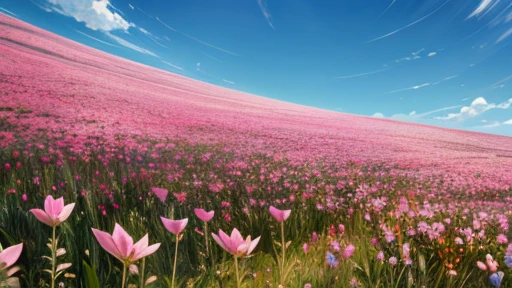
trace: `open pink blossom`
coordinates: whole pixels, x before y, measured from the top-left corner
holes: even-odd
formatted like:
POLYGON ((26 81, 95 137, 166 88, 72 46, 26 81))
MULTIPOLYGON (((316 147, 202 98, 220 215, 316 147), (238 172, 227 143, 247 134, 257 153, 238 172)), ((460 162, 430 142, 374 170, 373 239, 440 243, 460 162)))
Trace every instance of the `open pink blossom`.
POLYGON ((163 188, 152 187, 152 191, 156 196, 162 203, 165 203, 167 195, 168 195, 168 190, 163 188))
POLYGON ((231 237, 221 230, 219 230, 219 235, 212 233, 212 236, 217 243, 225 250, 229 253, 236 257, 239 257, 245 255, 249 255, 254 249, 260 240, 260 236, 251 241, 251 236, 249 236, 244 240, 242 236, 236 228, 232 230, 231 237))
POLYGON ((205 222, 209 222, 214 216, 214 210, 207 212, 203 209, 199 208, 195 208, 194 211, 195 215, 202 221, 205 222))
POLYGON ((64 201, 63 196, 55 200, 52 195, 48 195, 45 200, 44 207, 44 211, 40 209, 32 209, 30 210, 39 221, 50 226, 57 226, 66 220, 70 215, 73 209, 74 209, 75 203, 67 204, 69 205, 64 206, 64 201))
POLYGON ((0 252, 0 271, 4 270, 8 268, 14 264, 18 259, 23 249, 23 243, 21 243, 7 248, 0 252))
POLYGON ((188 222, 188 218, 187 218, 180 220, 173 220, 162 217, 160 217, 163 224, 168 231, 175 235, 177 235, 182 232, 185 228, 188 222))
POLYGON ((131 263, 147 256, 155 252, 160 247, 160 243, 155 244, 148 246, 149 239, 147 234, 139 241, 134 244, 132 237, 118 224, 116 223, 112 235, 102 231, 92 228, 93 233, 102 248, 124 263, 131 263))
POLYGON ((291 210, 280 210, 274 207, 275 206, 270 206, 270 208, 269 210, 272 216, 279 222, 283 222, 290 216, 291 212, 291 210))

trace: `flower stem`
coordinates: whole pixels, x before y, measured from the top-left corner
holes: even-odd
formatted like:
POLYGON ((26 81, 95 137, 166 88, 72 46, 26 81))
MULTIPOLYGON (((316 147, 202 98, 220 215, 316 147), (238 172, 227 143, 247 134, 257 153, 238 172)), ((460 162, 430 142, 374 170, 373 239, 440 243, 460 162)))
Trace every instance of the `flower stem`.
POLYGON ((240 278, 239 276, 238 261, 238 257, 235 256, 235 268, 236 272, 237 284, 237 288, 240 288, 241 286, 240 278))
POLYGON ((124 288, 125 287, 126 277, 127 267, 127 263, 125 262, 123 262, 123 269, 122 284, 121 288, 124 288))
POLYGON ((175 250, 174 261, 173 272, 172 279, 172 283, 171 287, 174 288, 176 268, 177 262, 178 247, 179 239, 179 234, 177 234, 176 237, 176 243, 175 250))
POLYGON ((284 281, 284 277, 285 259, 285 251, 286 249, 284 231, 284 220, 281 224, 282 248, 282 257, 280 279, 281 285, 285 285, 284 281))
POLYGON ((207 257, 209 257, 209 253, 208 240, 208 235, 207 222, 205 222, 205 232, 204 230, 205 239, 206 253, 207 257))
POLYGON ((141 273, 139 277, 140 281, 140 288, 144 288, 145 281, 144 277, 145 263, 145 258, 143 258, 142 261, 141 273))
POLYGON ((55 275, 56 257, 56 225, 53 225, 52 242, 52 262, 51 287, 54 288, 55 286, 55 275))

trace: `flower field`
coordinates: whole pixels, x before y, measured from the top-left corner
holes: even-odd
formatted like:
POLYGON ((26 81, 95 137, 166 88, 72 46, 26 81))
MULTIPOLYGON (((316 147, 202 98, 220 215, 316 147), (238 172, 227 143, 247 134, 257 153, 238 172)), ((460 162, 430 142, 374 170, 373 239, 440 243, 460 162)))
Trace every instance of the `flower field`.
POLYGON ((512 287, 512 235, 509 225, 512 203, 512 138, 337 113, 273 100, 222 88, 138 64, 84 46, 9 17, 0 15, 0 214, 0 282, 6 287, 411 287, 512 287))

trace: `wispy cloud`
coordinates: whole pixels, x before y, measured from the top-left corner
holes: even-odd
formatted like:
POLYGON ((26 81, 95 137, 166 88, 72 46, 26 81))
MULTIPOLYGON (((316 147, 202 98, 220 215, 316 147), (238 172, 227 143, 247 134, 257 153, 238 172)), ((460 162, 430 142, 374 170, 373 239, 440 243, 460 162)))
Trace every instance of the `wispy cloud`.
POLYGON ((390 68, 385 68, 387 69, 383 69, 375 71, 369 72, 358 74, 351 75, 345 76, 336 77, 336 79, 345 79, 358 77, 363 76, 374 74, 386 71, 387 70, 392 69, 390 68))
POLYGON ((162 62, 178 70, 184 71, 184 70, 183 68, 178 66, 166 61, 162 60, 162 62))
POLYGON ((272 22, 272 17, 268 9, 268 8, 266 0, 257 0, 259 6, 262 13, 270 27, 275 30, 275 28, 272 22))
POLYGON ((512 35, 512 28, 510 28, 505 32, 497 39, 495 43, 498 43, 504 40, 511 35, 512 35))
MULTIPOLYGON (((498 121, 493 121, 492 123, 480 126, 473 127, 476 128, 491 128, 503 126, 507 126, 511 125, 512 127, 512 119, 505 121, 502 122, 498 121)), ((485 123, 488 121, 483 121, 481 122, 485 123)))
POLYGON ((215 49, 234 56, 240 56, 239 54, 226 50, 208 43, 189 35, 174 28, 161 21, 157 16, 156 19, 156 20, 169 29, 182 35, 188 38, 204 45, 215 49))
POLYGON ((430 52, 428 55, 428 57, 431 57, 436 55, 438 53, 436 52, 430 52))
POLYGON ((0 10, 1 10, 13 16, 18 17, 16 14, 8 10, 1 7, 0 6, 0 10))
POLYGON ((133 5, 129 4, 127 5, 133 10, 135 10, 135 7, 133 5))
POLYGON ((499 87, 504 84, 510 80, 512 80, 512 75, 510 75, 492 84, 490 87, 494 89, 499 87))
POLYGON ((450 113, 446 116, 440 117, 436 117, 436 119, 443 120, 453 120, 462 121, 466 119, 475 117, 484 113, 489 110, 494 109, 508 109, 512 104, 512 98, 511 98, 504 102, 499 104, 489 103, 482 97, 478 97, 472 102, 470 106, 463 106, 459 113, 450 113))
POLYGON ((121 45, 128 48, 141 53, 153 56, 159 58, 159 56, 152 52, 146 49, 136 45, 118 36, 114 35, 109 32, 105 32, 106 35, 121 45))
POLYGON ((482 0, 479 5, 466 19, 472 18, 472 17, 476 16, 481 13, 491 4, 492 0, 482 0))
POLYGON ((384 35, 371 40, 366 43, 369 43, 388 37, 401 31, 418 23, 424 20, 429 17, 435 13, 447 4, 450 0, 447 0, 440 6, 425 16, 403 27, 384 35))
POLYGON ((437 82, 432 83, 432 85, 436 85, 442 83, 442 82, 450 80, 455 78, 459 76, 460 75, 452 75, 454 76, 450 76, 443 79, 437 82))
POLYGON ((234 82, 229 80, 223 79, 222 80, 223 82, 234 85, 236 83, 234 82))
POLYGON ((410 90, 414 90, 429 86, 432 84, 430 83, 424 83, 422 84, 406 88, 390 91, 384 94, 390 94, 405 91, 410 90))
POLYGON ((222 63, 222 61, 208 54, 203 52, 204 55, 213 60, 219 63, 222 63))
POLYGON ((462 105, 457 105, 453 106, 445 107, 429 111, 422 113, 418 113, 415 111, 413 111, 408 114, 395 114, 390 117, 392 119, 404 121, 415 122, 419 122, 419 121, 427 116, 441 112, 456 109, 462 107, 462 105))
POLYGON ((96 41, 104 44, 109 46, 118 47, 117 45, 101 40, 90 35, 85 33, 78 30, 73 30, 76 32, 84 36, 96 41))
POLYGON ((379 118, 385 118, 384 114, 379 112, 377 112, 373 114, 372 117, 379 118))
POLYGON ((397 0, 392 0, 392 2, 390 4, 382 13, 377 19, 380 19, 393 5, 396 1, 397 0))
POLYGON ((128 31, 132 24, 126 21, 121 15, 116 12, 112 12, 110 9, 115 10, 115 7, 111 4, 109 0, 96 1, 92 0, 46 0, 48 5, 44 6, 38 5, 41 9, 47 10, 50 9, 55 12, 62 14, 69 17, 73 17, 76 21, 85 23, 85 26, 93 30, 109 31, 118 30, 128 31))

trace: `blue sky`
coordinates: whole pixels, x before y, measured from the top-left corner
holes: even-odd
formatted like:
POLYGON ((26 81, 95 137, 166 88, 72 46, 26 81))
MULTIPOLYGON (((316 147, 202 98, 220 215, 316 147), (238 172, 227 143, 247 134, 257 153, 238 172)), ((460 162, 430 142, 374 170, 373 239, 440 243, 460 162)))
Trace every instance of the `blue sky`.
POLYGON ((186 0, 0 0, 0 12, 17 18, 95 48, 168 71, 229 88, 300 104, 347 113, 386 118, 512 136, 512 2, 508 0, 430 0, 426 1, 392 0, 329 1, 279 0, 186 0))

